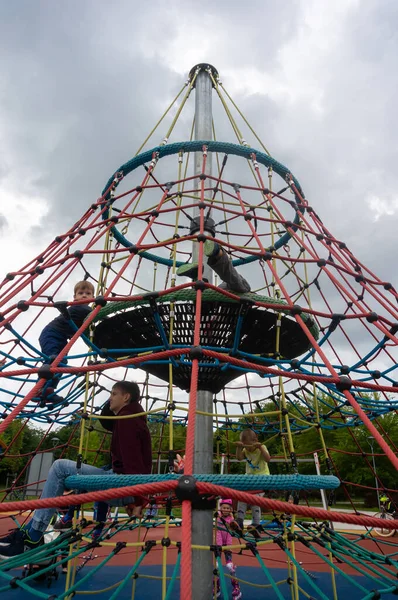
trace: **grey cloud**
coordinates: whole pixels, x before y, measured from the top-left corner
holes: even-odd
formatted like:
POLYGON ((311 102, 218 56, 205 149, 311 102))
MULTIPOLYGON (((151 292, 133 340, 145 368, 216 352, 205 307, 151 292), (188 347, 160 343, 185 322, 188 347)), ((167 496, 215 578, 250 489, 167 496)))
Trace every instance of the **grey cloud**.
MULTIPOLYGON (((283 3, 255 1, 248 6, 238 2, 216 3, 206 0, 199 9, 196 3, 141 3, 138 9, 126 1, 111 7, 107 2, 31 3, 2 3, 0 51, 7 59, 1 68, 0 114, 12 169, 19 174, 22 187, 27 176, 35 192, 51 203, 50 212, 31 233, 39 240, 50 231, 53 236, 67 230, 99 194, 111 173, 132 155, 184 81, 163 58, 171 42, 188 24, 203 25, 203 34, 216 23, 224 48, 212 48, 211 56, 201 56, 201 40, 191 39, 198 52, 198 60, 210 60, 218 69, 227 89, 233 84, 238 88, 234 98, 277 160, 287 165, 300 181, 308 199, 333 235, 347 242, 352 252, 382 278, 396 280, 395 259, 397 214, 374 221, 367 200, 370 195, 392 198, 397 188, 397 114, 395 106, 397 87, 396 73, 397 39, 394 34, 398 11, 395 2, 367 1, 352 5, 348 18, 342 19, 338 42, 325 55, 325 62, 314 63, 310 74, 321 93, 321 112, 315 110, 307 96, 300 94, 308 83, 289 80, 295 68, 285 76, 294 98, 287 94, 274 95, 274 90, 284 73, 283 52, 290 43, 309 32, 304 16, 308 2, 290 2, 288 11, 283 3), (244 72, 254 68, 270 76, 270 88, 265 93, 250 93, 234 81, 234 69, 244 72)), ((194 99, 172 139, 188 138, 194 99)), ((226 119, 216 122, 218 138, 235 141, 226 119)), ((161 127, 152 145, 159 142, 167 127, 161 127)), ((216 117, 222 112, 214 99, 216 117)), ((315 46, 309 49, 314 56, 319 49, 315 46)), ((251 133, 246 138, 256 146, 251 133)), ((180 47, 181 58, 188 48, 180 47)))
POLYGON ((0 214, 0 232, 2 232, 7 228, 8 224, 6 217, 4 215, 0 214))

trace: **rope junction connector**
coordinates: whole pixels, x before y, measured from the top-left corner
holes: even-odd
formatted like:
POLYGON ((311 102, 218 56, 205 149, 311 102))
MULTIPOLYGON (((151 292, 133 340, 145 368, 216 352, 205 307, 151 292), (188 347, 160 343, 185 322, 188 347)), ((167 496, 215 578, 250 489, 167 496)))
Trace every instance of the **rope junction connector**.
POLYGON ((192 508, 196 510, 214 510, 216 507, 216 500, 208 498, 207 496, 201 496, 198 491, 196 486, 197 480, 192 475, 184 475, 178 480, 178 484, 175 492, 177 497, 180 501, 189 500, 192 504, 192 508))
MULTIPOLYGON (((214 238, 216 231, 215 222, 210 216, 205 216, 204 221, 204 231, 209 232, 214 238)), ((194 216, 190 221, 190 235, 193 235, 199 231, 200 231, 200 216, 194 216)))
POLYGON ((184 475, 178 480, 178 484, 176 490, 176 494, 177 498, 181 501, 185 500, 189 500, 191 501, 196 500, 199 496, 196 485, 197 481, 193 476, 189 475, 184 475))

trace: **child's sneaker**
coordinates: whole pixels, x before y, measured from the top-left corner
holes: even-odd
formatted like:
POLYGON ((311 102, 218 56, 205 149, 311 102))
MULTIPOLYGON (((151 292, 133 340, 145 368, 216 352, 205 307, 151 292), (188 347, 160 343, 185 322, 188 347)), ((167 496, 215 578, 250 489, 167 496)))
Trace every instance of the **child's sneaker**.
POLYGON ((208 258, 213 257, 214 257, 219 253, 220 249, 220 247, 218 243, 210 239, 207 239, 204 243, 204 253, 208 258))
POLYGON ((256 526, 252 524, 247 527, 247 532, 251 534, 256 540, 260 539, 260 534, 256 526))
POLYGON ((182 276, 191 278, 193 280, 197 280, 198 276, 198 264, 196 263, 185 263, 178 268, 176 272, 177 276, 182 276))
POLYGON ((243 530, 240 526, 236 521, 232 521, 229 525, 229 528, 234 532, 240 537, 243 537, 243 530))
POLYGON ((103 532, 104 524, 105 523, 101 523, 101 524, 96 525, 91 533, 91 537, 93 541, 98 541, 101 537, 103 532))
POLYGON ((231 561, 226 563, 226 567, 230 574, 233 575, 235 574, 236 570, 234 563, 231 561))
POLYGON ((0 538, 0 547, 5 546, 7 546, 12 543, 17 536, 18 536, 20 531, 23 530, 23 527, 19 528, 15 528, 10 531, 7 535, 0 538))
POLYGON ((42 536, 38 541, 35 542, 31 540, 27 531, 23 529, 20 529, 16 531, 11 542, 7 546, 3 546, 0 550, 0 559, 5 560, 20 555, 33 549, 39 547, 44 544, 44 540, 42 536))
POLYGON ((65 515, 65 516, 61 518, 54 524, 53 529, 56 531, 66 531, 72 528, 73 523, 73 519, 71 518, 67 515, 65 515))
POLYGON ((239 600, 242 598, 242 594, 240 588, 238 587, 234 587, 234 588, 232 591, 232 599, 235 600, 239 600))

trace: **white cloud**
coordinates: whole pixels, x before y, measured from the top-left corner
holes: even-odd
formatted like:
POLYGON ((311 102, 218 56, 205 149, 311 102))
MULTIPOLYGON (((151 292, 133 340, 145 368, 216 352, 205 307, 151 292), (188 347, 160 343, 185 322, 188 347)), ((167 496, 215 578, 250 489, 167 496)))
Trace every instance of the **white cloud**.
POLYGON ((379 221, 381 216, 391 216, 395 214, 398 208, 398 198, 381 198, 376 196, 372 196, 367 199, 367 202, 374 215, 373 218, 375 222, 379 221))

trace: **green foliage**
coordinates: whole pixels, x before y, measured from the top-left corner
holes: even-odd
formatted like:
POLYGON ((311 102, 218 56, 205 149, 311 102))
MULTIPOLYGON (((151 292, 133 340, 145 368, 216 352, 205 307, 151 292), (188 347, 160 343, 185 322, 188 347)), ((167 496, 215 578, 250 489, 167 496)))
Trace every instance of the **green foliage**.
MULTIPOLYGON (((367 487, 375 488, 375 478, 372 472, 373 464, 372 453, 376 454, 374 458, 377 474, 385 487, 396 489, 396 470, 371 436, 367 428, 360 424, 355 427, 346 427, 338 412, 334 413, 331 420, 325 422, 330 426, 322 428, 321 432, 316 425, 316 414, 314 401, 306 397, 306 405, 298 400, 288 404, 290 426, 303 424, 303 413, 308 416, 307 427, 301 432, 292 433, 295 455, 300 458, 313 458, 313 453, 317 450, 321 466, 321 473, 329 474, 321 436, 332 460, 336 468, 336 473, 347 485, 350 495, 364 496, 367 487), (359 489, 350 483, 365 487, 359 489)), ((238 441, 241 429, 251 423, 261 430, 264 424, 263 414, 277 409, 274 402, 265 402, 255 409, 256 418, 241 417, 232 431, 221 428, 216 431, 214 447, 214 452, 235 456, 236 448, 233 442, 238 441)), ((259 435, 259 439, 266 444, 271 456, 289 456, 290 452, 288 446, 285 423, 280 428, 278 416, 269 417, 273 429, 277 430, 278 434, 271 433, 271 426, 267 427, 269 434, 259 435), (285 435, 279 435, 280 430, 285 435)), ((382 435, 391 446, 398 448, 398 416, 393 411, 373 421, 376 428, 383 431, 382 435)), ((328 404, 318 403, 321 420, 335 406, 330 398, 326 396, 320 398, 328 404)), ((315 466, 313 462, 299 462, 299 472, 303 474, 315 474, 315 466)), ((291 472, 289 464, 273 463, 270 471, 275 474, 291 472)), ((229 469, 231 473, 244 472, 244 466, 231 464, 229 469)), ((345 414, 355 413, 349 406, 344 408, 345 414)), ((369 397, 373 400, 380 400, 376 394, 369 397)))
POLYGON ((24 438, 28 439, 27 431, 30 427, 23 421, 16 421, 15 419, 0 437, 2 441, 8 445, 14 440, 6 455, 0 461, 0 473, 1 479, 4 479, 7 473, 18 473, 23 467, 26 461, 26 457, 19 456, 25 452, 24 445, 24 438))
MULTIPOLYGON (((338 412, 334 414, 329 429, 323 427, 321 432, 316 426, 315 407, 307 397, 307 407, 298 401, 294 404, 288 404, 290 424, 302 425, 303 411, 308 417, 308 428, 300 433, 293 433, 294 449, 297 457, 312 458, 314 451, 318 451, 322 473, 328 473, 321 435, 340 479, 347 484, 350 495, 356 494, 362 497, 366 494, 366 486, 375 488, 375 478, 369 465, 373 466, 372 445, 377 473, 385 488, 396 489, 396 471, 364 426, 344 427, 338 412), (365 487, 356 489, 353 484, 365 487)), ((49 450, 56 446, 61 447, 54 451, 55 458, 63 457, 76 461, 80 440, 80 426, 67 425, 47 433, 24 421, 13 421, 1 438, 7 444, 16 438, 6 456, 0 460, 0 477, 4 482, 6 473, 19 473, 27 462, 27 456, 40 446, 40 450, 49 450)), ((228 459, 236 456, 236 443, 239 439, 240 431, 251 423, 261 430, 265 422, 264 413, 275 411, 277 407, 274 402, 266 402, 254 410, 255 417, 241 417, 228 431, 224 428, 217 429, 214 436, 215 471, 219 472, 222 453, 226 455, 225 472, 243 473, 246 466, 242 463, 230 463, 228 459)), ((96 420, 93 429, 89 431, 86 424, 83 448, 87 449, 84 453, 84 458, 90 464, 101 466, 109 464, 109 451, 111 437, 96 420)), ((260 434, 259 439, 266 444, 271 456, 289 456, 285 422, 277 415, 270 415, 265 435, 260 434)), ((168 459, 170 428, 169 423, 151 422, 149 426, 152 438, 153 459, 168 459)), ((393 411, 373 421, 392 448, 398 448, 398 417, 393 411)), ((176 423, 173 427, 173 447, 176 452, 185 453, 186 427, 176 423)), ((271 473, 291 473, 290 463, 272 463, 271 473)), ((315 473, 314 462, 299 462, 299 472, 305 474, 315 473)), ((330 409, 320 403, 318 408, 324 416, 330 409)), ((162 463, 161 472, 167 471, 167 463, 162 463)), ((344 407, 346 414, 351 411, 350 407, 344 407)), ((330 406, 333 402, 325 398, 330 406)))
MULTIPOLYGON (((152 440, 153 460, 164 459, 168 459, 168 453, 170 446, 170 427, 169 423, 151 422, 148 425, 152 440)), ((173 441, 172 445, 175 452, 179 452, 181 454, 185 454, 186 432, 186 426, 179 424, 173 424, 173 441)), ((168 471, 168 463, 161 463, 160 470, 161 473, 168 471)))

